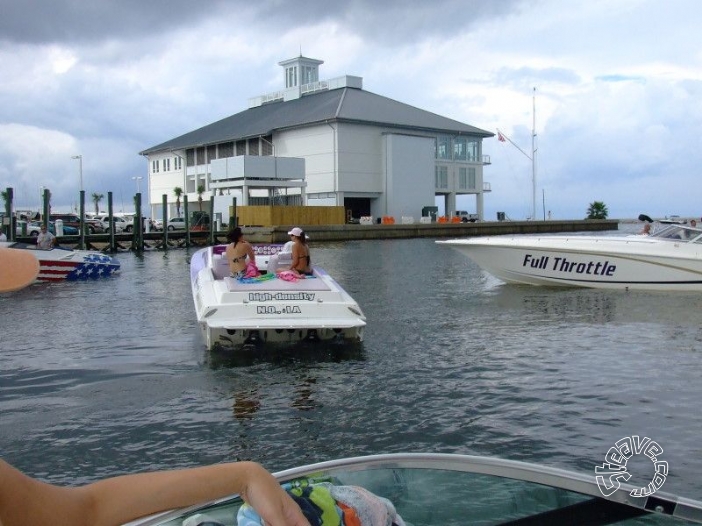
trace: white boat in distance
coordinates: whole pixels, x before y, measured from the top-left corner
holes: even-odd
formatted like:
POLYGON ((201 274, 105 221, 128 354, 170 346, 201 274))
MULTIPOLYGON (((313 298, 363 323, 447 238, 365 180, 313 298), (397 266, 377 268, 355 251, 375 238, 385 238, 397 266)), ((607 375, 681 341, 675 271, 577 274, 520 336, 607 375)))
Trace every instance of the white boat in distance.
POLYGON ((313 276, 289 282, 277 276, 276 271, 290 266, 290 253, 279 253, 283 245, 254 245, 257 266, 265 274, 259 278, 239 280, 231 277, 228 261, 224 255, 227 245, 217 245, 198 250, 192 257, 190 266, 193 298, 199 326, 208 349, 216 347, 230 347, 250 343, 290 343, 302 341, 331 340, 362 341, 366 318, 356 301, 323 269, 313 265, 313 276))
MULTIPOLYGON (((294 468, 274 474, 280 482, 302 485, 322 481, 337 486, 359 486, 377 496, 388 499, 405 524, 413 526, 525 525, 681 524, 702 523, 702 502, 680 497, 657 490, 653 481, 641 481, 642 487, 618 482, 625 479, 621 471, 615 474, 616 479, 598 476, 594 465, 590 475, 528 463, 493 458, 453 454, 400 453, 341 459, 294 468)), ((175 526, 202 524, 233 526, 237 524, 237 514, 244 501, 237 495, 129 522, 128 526, 175 526)), ((336 524, 350 524, 337 519, 336 524)))
POLYGON ((449 246, 463 253, 492 275, 508 283, 554 286, 667 291, 702 291, 702 229, 681 225, 669 225, 649 235, 612 236, 542 235, 495 236, 437 241, 437 243, 449 246))

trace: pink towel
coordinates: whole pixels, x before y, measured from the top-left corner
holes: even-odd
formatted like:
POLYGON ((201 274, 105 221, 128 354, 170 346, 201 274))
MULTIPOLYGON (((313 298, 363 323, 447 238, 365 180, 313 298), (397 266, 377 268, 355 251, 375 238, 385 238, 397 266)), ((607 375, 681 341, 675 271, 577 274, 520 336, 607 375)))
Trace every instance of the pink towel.
POLYGON ((277 276, 281 279, 282 279, 286 281, 296 281, 301 278, 294 272, 290 270, 284 270, 279 272, 278 271, 277 276))
POLYGON ((259 270, 254 262, 251 261, 247 263, 246 270, 244 277, 248 278, 252 278, 257 277, 261 274, 259 270))

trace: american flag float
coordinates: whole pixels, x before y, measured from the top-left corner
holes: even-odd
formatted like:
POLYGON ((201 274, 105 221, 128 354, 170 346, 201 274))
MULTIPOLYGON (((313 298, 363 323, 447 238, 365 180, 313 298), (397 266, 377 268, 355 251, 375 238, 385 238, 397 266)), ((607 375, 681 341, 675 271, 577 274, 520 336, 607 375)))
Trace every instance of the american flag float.
POLYGON ((117 259, 105 254, 95 251, 74 250, 57 247, 50 250, 41 250, 32 245, 21 243, 0 243, 6 248, 26 251, 31 253, 38 259, 40 266, 37 282, 83 281, 100 279, 109 277, 120 271, 120 263, 117 259))

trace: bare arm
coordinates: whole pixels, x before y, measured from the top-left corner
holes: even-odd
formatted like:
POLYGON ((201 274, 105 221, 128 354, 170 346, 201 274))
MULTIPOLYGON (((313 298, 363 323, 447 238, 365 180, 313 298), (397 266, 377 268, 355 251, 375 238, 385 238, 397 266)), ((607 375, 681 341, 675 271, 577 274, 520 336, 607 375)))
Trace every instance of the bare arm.
POLYGON ((255 253, 253 247, 250 243, 247 242, 247 252, 250 263, 251 262, 255 264, 256 262, 256 258, 255 253))
POLYGON ((50 525, 55 526, 116 526, 137 518, 154 513, 218 498, 237 492, 272 526, 309 526, 300 509, 285 492, 271 474, 255 462, 240 462, 188 469, 120 476, 104 480, 78 488, 57 487, 34 480, 0 460, 0 526, 50 525))

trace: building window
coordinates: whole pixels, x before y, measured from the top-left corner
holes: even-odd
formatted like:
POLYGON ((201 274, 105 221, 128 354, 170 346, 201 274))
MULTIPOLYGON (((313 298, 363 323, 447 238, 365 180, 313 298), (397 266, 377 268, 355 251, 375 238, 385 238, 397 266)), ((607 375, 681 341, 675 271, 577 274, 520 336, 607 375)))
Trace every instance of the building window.
POLYGON ((286 88, 294 87, 298 85, 297 80, 297 66, 292 66, 287 68, 286 69, 286 88))
POLYGON ((318 81, 318 72, 317 68, 310 66, 302 66, 302 80, 301 84, 308 84, 313 83, 318 81))
POLYGON ((448 166, 436 166, 435 171, 435 184, 436 188, 444 189, 448 188, 448 166))
POLYGON ((207 147, 207 159, 206 163, 210 163, 213 160, 217 158, 217 146, 215 145, 210 145, 208 146, 207 147))
POLYGON ((459 167, 458 186, 459 189, 467 189, 468 176, 467 175, 467 168, 463 167, 459 167))
POLYGON ((159 162, 158 160, 154 160, 153 162, 152 160, 152 173, 158 173, 159 171, 159 162))
POLYGON ((261 137, 261 154, 264 156, 269 156, 273 155, 272 136, 261 137))
POLYGON ((451 159, 451 152, 450 150, 451 140, 449 136, 438 136, 436 143, 436 159, 451 159))
POLYGON ((178 156, 177 156, 175 157, 174 158, 174 170, 181 170, 182 168, 182 158, 178 156))
POLYGON ((167 158, 163 159, 163 171, 166 172, 170 171, 170 163, 171 159, 170 158, 167 158))
POLYGON ((252 156, 258 156, 259 154, 259 141, 256 137, 256 139, 249 139, 248 142, 248 154, 252 156))
POLYGON ((470 189, 477 189, 476 176, 476 169, 474 168, 468 168, 468 184, 470 189))
POLYGON ((240 140, 236 142, 236 154, 237 156, 246 155, 246 141, 242 140, 240 140))
POLYGON ((479 155, 479 140, 475 139, 469 139, 466 144, 467 157, 467 161, 472 162, 478 162, 480 158, 479 155))
POLYGON ((195 165, 195 150, 193 149, 189 149, 187 150, 186 151, 186 166, 191 167, 195 165))
POLYGON ((205 151, 206 153, 205 147, 200 147, 196 149, 197 156, 197 160, 196 158, 197 165, 202 165, 206 164, 205 155, 205 151))
POLYGON ((467 161, 467 150, 466 145, 467 139, 464 137, 455 137, 453 145, 453 156, 454 160, 459 161, 467 161))
POLYGON ((225 142, 227 143, 222 143, 218 145, 218 158, 226 158, 234 156, 234 142, 225 142))

